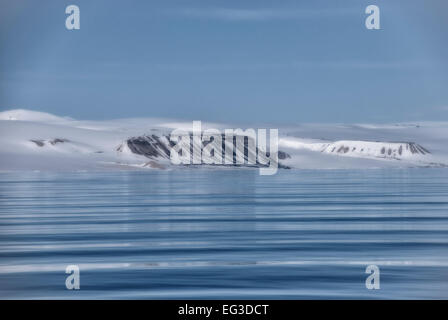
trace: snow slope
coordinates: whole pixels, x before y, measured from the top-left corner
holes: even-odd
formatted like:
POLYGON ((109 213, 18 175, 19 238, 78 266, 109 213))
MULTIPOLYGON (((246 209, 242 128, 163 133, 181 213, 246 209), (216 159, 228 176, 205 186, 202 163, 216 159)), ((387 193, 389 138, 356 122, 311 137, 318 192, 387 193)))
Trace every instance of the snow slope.
POLYGON ((59 123, 72 120, 69 118, 65 118, 56 116, 48 113, 28 110, 20 109, 11 110, 0 112, 0 120, 15 120, 24 121, 47 122, 59 122, 59 123))
MULTIPOLYGON (((0 171, 19 170, 80 170, 154 168, 173 168, 166 153, 170 146, 167 136, 174 129, 180 128, 187 129, 191 128, 193 122, 168 119, 124 119, 101 121, 82 121, 29 110, 11 110, 0 113, 0 171)), ((420 123, 414 124, 377 125, 370 124, 344 125, 303 124, 279 128, 279 148, 282 152, 280 163, 283 167, 315 169, 417 167, 442 167, 448 165, 448 145, 445 140, 448 135, 448 123, 420 123)), ((231 125, 212 123, 203 123, 202 129, 213 128, 221 129, 237 127, 231 125)))

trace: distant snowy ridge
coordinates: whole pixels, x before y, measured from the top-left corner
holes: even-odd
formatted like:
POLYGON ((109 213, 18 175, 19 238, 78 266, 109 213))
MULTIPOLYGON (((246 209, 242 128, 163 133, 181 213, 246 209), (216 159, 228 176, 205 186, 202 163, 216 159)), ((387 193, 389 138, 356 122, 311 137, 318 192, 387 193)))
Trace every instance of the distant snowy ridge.
POLYGON ((343 140, 331 142, 303 142, 299 139, 289 138, 285 138, 280 141, 280 145, 296 149, 307 149, 313 151, 317 151, 328 154, 333 154, 343 156, 365 158, 376 158, 402 160, 411 159, 419 160, 424 158, 422 156, 431 155, 431 152, 424 147, 414 142, 390 142, 374 141, 352 140, 343 140))
POLYGON ((68 139, 62 138, 47 139, 49 140, 41 139, 30 139, 29 141, 32 145, 32 147, 36 147, 41 148, 44 150, 51 150, 52 152, 75 153, 79 154, 84 153, 103 153, 93 146, 83 143, 72 141, 68 139))
POLYGON ((68 117, 61 117, 53 115, 48 113, 28 110, 22 109, 17 109, 1 112, 0 113, 0 120, 26 121, 43 122, 63 122, 73 120, 68 117))
MULTIPOLYGON (((170 140, 169 136, 165 135, 147 135, 128 138, 116 148, 117 152, 128 154, 134 154, 143 156, 150 159, 161 160, 170 159, 170 155, 171 149, 175 143, 170 140)), ((233 146, 237 143, 237 135, 230 141, 226 141, 226 137, 223 133, 221 136, 222 146, 222 165, 243 166, 257 166, 255 167, 267 166, 259 164, 259 156, 263 159, 265 164, 269 162, 263 152, 259 154, 257 146, 253 151, 249 146, 249 137, 244 141, 244 137, 240 137, 243 142, 243 149, 244 153, 240 153, 244 163, 237 163, 237 155, 240 155, 239 150, 233 146), (227 149, 234 150, 230 153, 225 152, 227 149), (254 159, 254 163, 251 164, 249 159, 254 159)), ((200 141, 198 146, 190 135, 191 145, 185 145, 183 148, 190 149, 191 157, 191 163, 203 163, 201 156, 201 150, 211 142, 200 141)), ((290 158, 290 155, 283 151, 279 150, 278 155, 279 160, 290 158)), ((278 162, 279 168, 289 168, 279 162, 278 162)), ((252 140, 254 147, 256 143, 252 140)))
MULTIPOLYGON (((188 129, 192 122, 172 119, 142 118, 120 119, 100 121, 75 120, 46 113, 26 110, 0 111, 0 171, 21 170, 78 170, 121 168, 173 168, 170 159, 170 150, 173 144, 169 139, 170 132, 176 126, 188 129)), ((448 123, 433 123, 374 125, 299 124, 295 126, 279 127, 279 166, 284 168, 317 169, 390 168, 425 167, 448 167, 448 123)), ((244 159, 255 156, 244 147, 244 159)), ((208 142, 203 142, 202 146, 192 144, 196 151, 206 146, 208 142)), ((234 145, 231 141, 223 140, 223 147, 234 145)), ((205 127, 212 127, 220 125, 203 122, 205 127)), ((230 126, 221 124, 223 128, 233 128, 230 126)), ((232 159, 237 156, 234 152, 232 159)))
POLYGON ((411 142, 405 142, 401 143, 397 142, 382 142, 360 141, 336 141, 326 146, 322 152, 347 156, 362 157, 372 157, 390 159, 395 159, 399 160, 404 159, 409 159, 430 154, 430 152, 419 144, 411 142))

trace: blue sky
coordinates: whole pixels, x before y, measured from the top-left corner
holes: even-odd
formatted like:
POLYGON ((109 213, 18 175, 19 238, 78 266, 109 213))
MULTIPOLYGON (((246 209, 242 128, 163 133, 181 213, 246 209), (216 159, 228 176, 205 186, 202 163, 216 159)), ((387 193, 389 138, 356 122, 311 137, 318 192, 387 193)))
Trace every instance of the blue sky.
POLYGON ((434 120, 448 120, 448 2, 444 0, 373 0, 254 1, 228 0, 127 1, 79 0, 62 1, 0 0, 0 110, 23 108, 49 112, 81 119, 105 119, 125 117, 171 117, 195 120, 296 123, 301 122, 384 122, 434 120), (367 30, 363 24, 367 15, 363 12, 368 4, 375 4, 381 8, 381 30, 367 30), (81 12, 81 30, 69 31, 65 29, 65 6, 77 4, 81 12))

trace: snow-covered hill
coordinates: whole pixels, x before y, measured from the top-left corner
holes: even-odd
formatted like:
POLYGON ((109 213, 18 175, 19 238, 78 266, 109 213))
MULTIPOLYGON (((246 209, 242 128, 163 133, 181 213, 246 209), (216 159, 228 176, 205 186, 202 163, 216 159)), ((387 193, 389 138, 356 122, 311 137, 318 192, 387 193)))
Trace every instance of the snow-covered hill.
MULTIPOLYGON (((190 129, 193 122, 168 119, 123 119, 104 121, 81 121, 45 113, 26 110, 11 110, 0 113, 0 170, 74 170, 144 168, 173 168, 169 160, 170 144, 168 137, 171 130, 179 128, 190 129)), ((319 169, 342 168, 426 167, 448 166, 448 123, 421 123, 419 124, 373 125, 298 125, 279 128, 279 163, 281 167, 319 169)), ((203 128, 228 128, 237 127, 222 124, 204 123, 203 128)))
POLYGON ((418 160, 425 161, 425 159, 429 159, 430 152, 424 147, 414 142, 398 142, 378 141, 356 140, 340 140, 332 142, 319 142, 309 143, 303 142, 298 139, 285 138, 281 140, 283 146, 295 149, 307 149, 312 151, 316 151, 328 154, 333 154, 341 156, 364 158, 371 158, 388 159, 418 161, 418 160))
POLYGON ((23 121, 46 122, 64 122, 72 119, 66 117, 65 118, 56 116, 48 113, 28 110, 20 109, 11 110, 0 112, 0 120, 16 120, 23 121))

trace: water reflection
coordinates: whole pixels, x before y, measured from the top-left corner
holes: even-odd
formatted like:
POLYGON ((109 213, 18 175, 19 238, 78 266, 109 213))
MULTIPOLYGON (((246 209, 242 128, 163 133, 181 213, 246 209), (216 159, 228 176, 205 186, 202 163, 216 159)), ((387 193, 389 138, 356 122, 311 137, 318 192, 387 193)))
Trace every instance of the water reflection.
POLYGON ((446 298, 448 263, 448 196, 447 171, 442 169, 413 170, 305 171, 281 170, 276 176, 259 176, 258 171, 241 169, 217 170, 192 168, 187 170, 62 173, 0 173, 0 298, 295 298, 446 298), (373 292, 364 289, 365 266, 371 263, 379 265, 382 271, 381 290, 373 292), (73 292, 65 290, 65 266, 76 263, 81 269, 81 291, 73 292))

